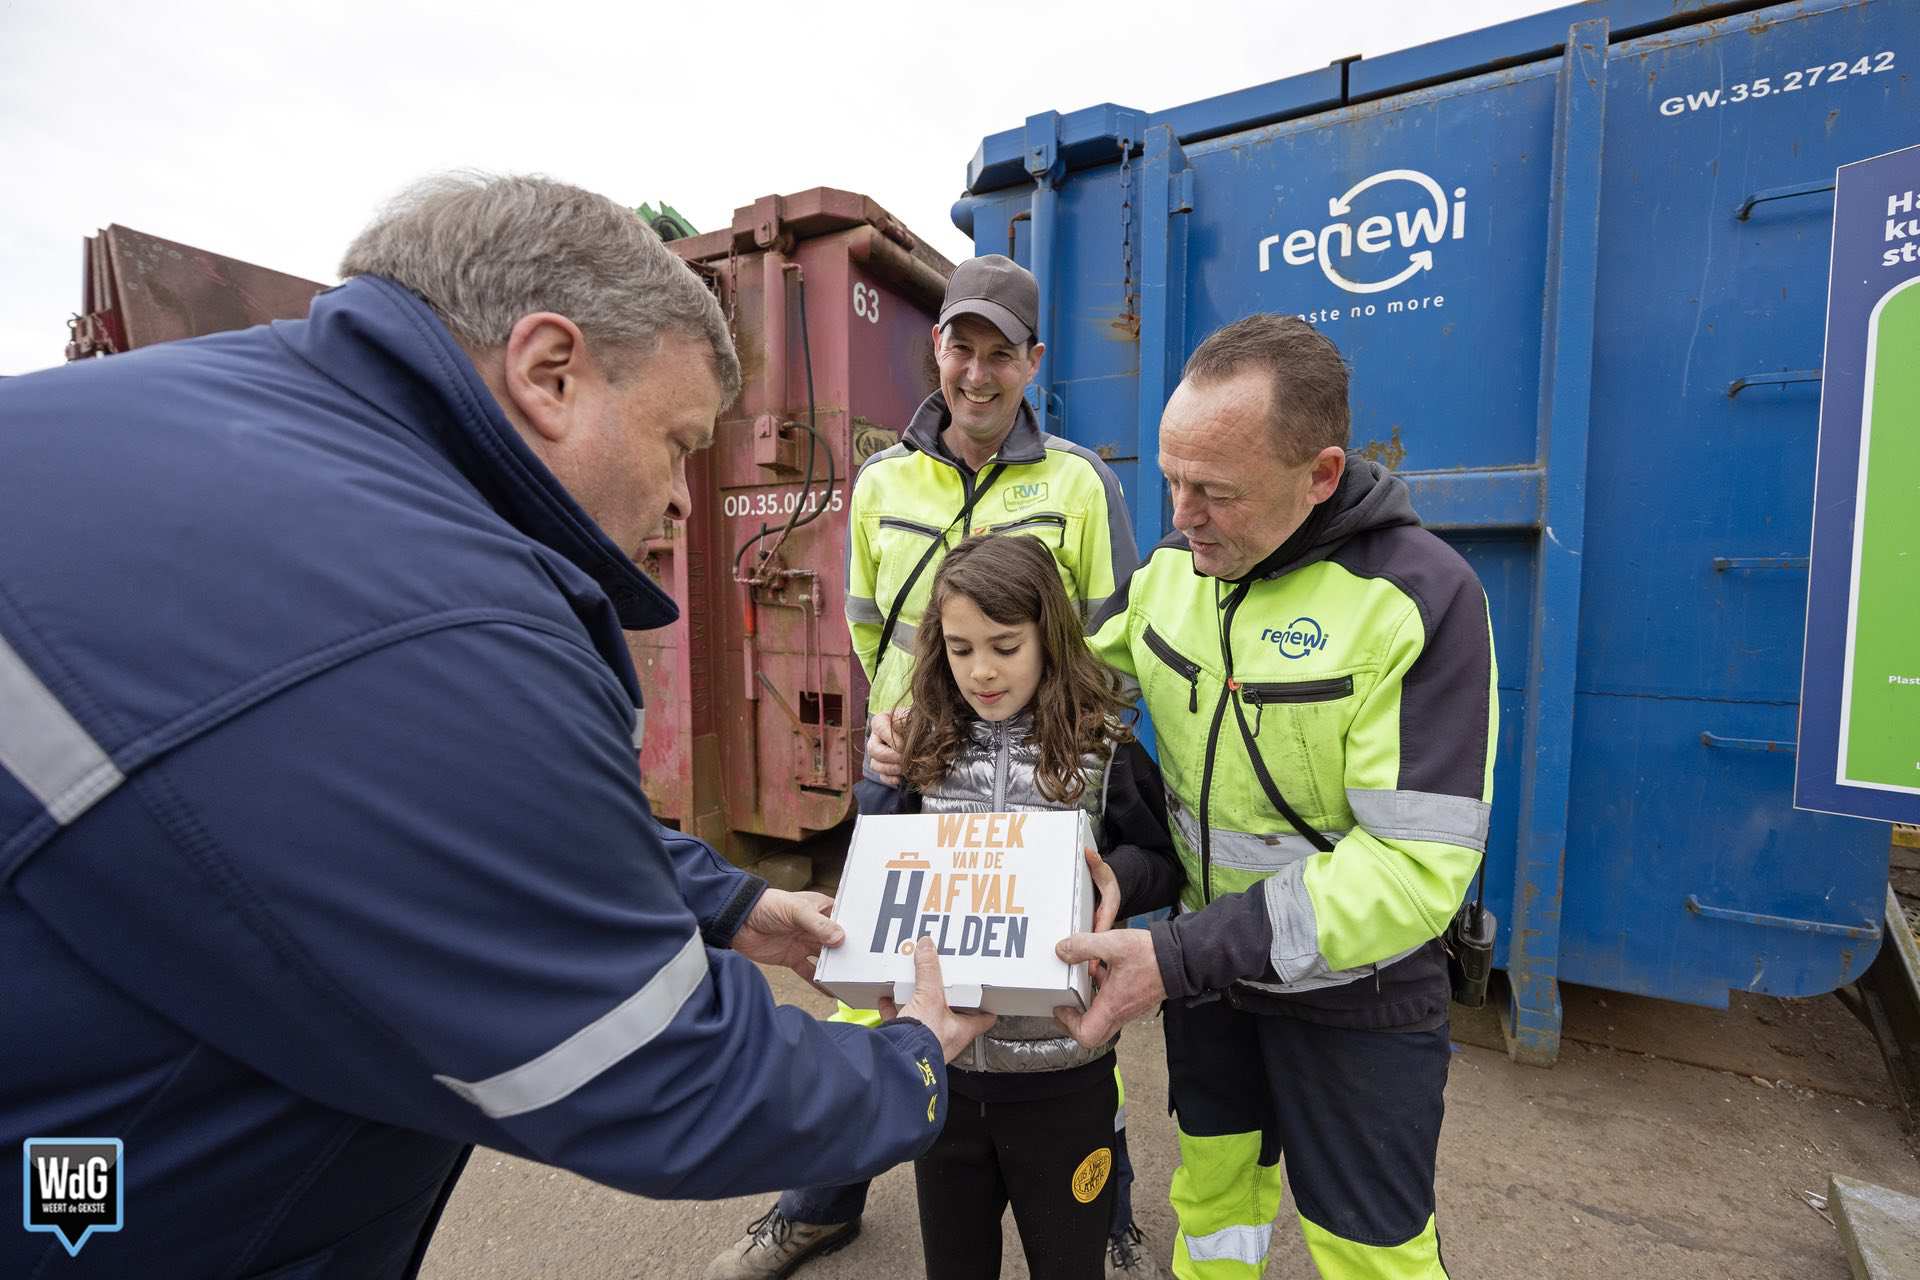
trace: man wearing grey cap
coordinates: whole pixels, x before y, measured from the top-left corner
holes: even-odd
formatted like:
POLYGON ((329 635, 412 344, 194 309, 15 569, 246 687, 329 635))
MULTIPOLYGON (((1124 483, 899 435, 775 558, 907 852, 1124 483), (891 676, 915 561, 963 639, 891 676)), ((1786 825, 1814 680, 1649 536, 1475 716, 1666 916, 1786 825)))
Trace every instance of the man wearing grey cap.
MULTIPOLYGON (((1035 337, 1039 290, 1031 273, 1003 255, 986 255, 960 264, 950 282, 933 337, 941 385, 921 404, 898 444, 871 457, 859 471, 850 504, 849 572, 846 611, 853 642, 871 683, 869 716, 890 713, 908 701, 915 632, 945 549, 975 531, 1016 532, 1040 537, 1053 550, 1069 595, 1089 618, 1125 585, 1138 557, 1120 485, 1111 470, 1089 449, 1043 432, 1023 394, 1039 367, 1045 347, 1035 337)), ((870 768, 861 786, 863 813, 885 810, 887 783, 870 768)))
MULTIPOLYGON (((960 264, 950 281, 933 336, 940 385, 921 405, 895 445, 870 457, 858 473, 849 505, 849 564, 846 612, 854 646, 870 682, 868 716, 882 723, 857 795, 861 813, 896 812, 902 794, 874 771, 874 763, 897 766, 884 721, 909 700, 916 632, 941 558, 967 534, 989 531, 1033 535, 1047 544, 1084 623, 1125 586, 1139 558, 1119 481, 1105 463, 1086 447, 1043 432, 1024 396, 1045 351, 1036 337, 1038 286, 1033 274, 1003 255, 985 255, 960 264)), ((708 1280, 786 1276, 811 1258, 843 1248, 858 1234, 869 1183, 789 1192, 709 1267, 708 1280)), ((1115 1258, 1131 1265, 1138 1240, 1124 1193, 1116 1200, 1115 1258)), ((832 1020, 877 1025, 879 1015, 842 1004, 832 1020)), ((1125 1159, 1118 1131, 1115 1153, 1125 1159)))

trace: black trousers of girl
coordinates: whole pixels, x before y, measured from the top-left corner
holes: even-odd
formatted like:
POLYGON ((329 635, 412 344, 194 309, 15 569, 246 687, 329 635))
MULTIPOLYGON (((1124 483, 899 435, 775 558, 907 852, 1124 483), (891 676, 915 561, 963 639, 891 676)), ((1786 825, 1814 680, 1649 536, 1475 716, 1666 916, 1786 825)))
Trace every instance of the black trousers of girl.
POLYGON ((955 1070, 951 1073, 949 1115, 939 1140, 914 1164, 928 1280, 999 1280, 1003 1247, 1002 1220, 1010 1201, 1032 1280, 1101 1280, 1116 1188, 1114 1172, 1114 1118, 1118 1102, 1112 1053, 1087 1065, 1058 1072, 993 1075, 955 1070))

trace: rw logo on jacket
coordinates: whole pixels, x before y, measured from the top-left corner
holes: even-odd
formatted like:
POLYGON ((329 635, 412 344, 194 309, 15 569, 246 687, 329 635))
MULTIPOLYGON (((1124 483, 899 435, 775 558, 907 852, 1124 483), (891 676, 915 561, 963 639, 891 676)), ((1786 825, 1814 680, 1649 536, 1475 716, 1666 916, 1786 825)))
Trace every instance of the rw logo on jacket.
POLYGON ((1048 495, 1048 483, 1044 481, 1012 484, 1003 491, 1003 502, 1009 512, 1019 511, 1045 501, 1048 495))

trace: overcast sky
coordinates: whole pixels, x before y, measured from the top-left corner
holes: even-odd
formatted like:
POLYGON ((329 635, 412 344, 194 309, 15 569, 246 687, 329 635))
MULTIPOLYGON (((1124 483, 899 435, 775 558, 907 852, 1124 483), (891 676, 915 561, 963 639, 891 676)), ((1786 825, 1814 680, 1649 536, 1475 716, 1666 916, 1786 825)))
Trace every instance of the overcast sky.
POLYGON ((58 363, 80 295, 83 237, 112 222, 330 283, 343 246, 386 198, 421 174, 457 167, 544 172, 631 203, 671 202, 700 229, 714 229, 757 196, 829 185, 867 193, 952 259, 970 250, 947 216, 979 139, 1045 109, 1068 111, 1106 100, 1151 111, 1311 70, 1347 54, 1374 56, 1556 6, 1548 0, 1350 0, 1340 3, 1015 2, 980 0, 965 4, 527 3, 332 0, 318 4, 0 0, 0 375, 58 363))

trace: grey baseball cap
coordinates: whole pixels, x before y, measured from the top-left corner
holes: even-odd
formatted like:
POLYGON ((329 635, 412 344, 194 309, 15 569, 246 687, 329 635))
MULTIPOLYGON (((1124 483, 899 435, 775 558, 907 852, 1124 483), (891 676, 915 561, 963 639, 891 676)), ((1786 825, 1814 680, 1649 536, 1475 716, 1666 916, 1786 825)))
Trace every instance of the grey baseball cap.
POLYGON ((1038 282, 1030 272, 1006 256, 995 254, 972 258, 958 266, 949 283, 938 320, 942 329, 959 315, 977 315, 993 324, 1010 342, 1023 343, 1034 337, 1038 307, 1038 282))

